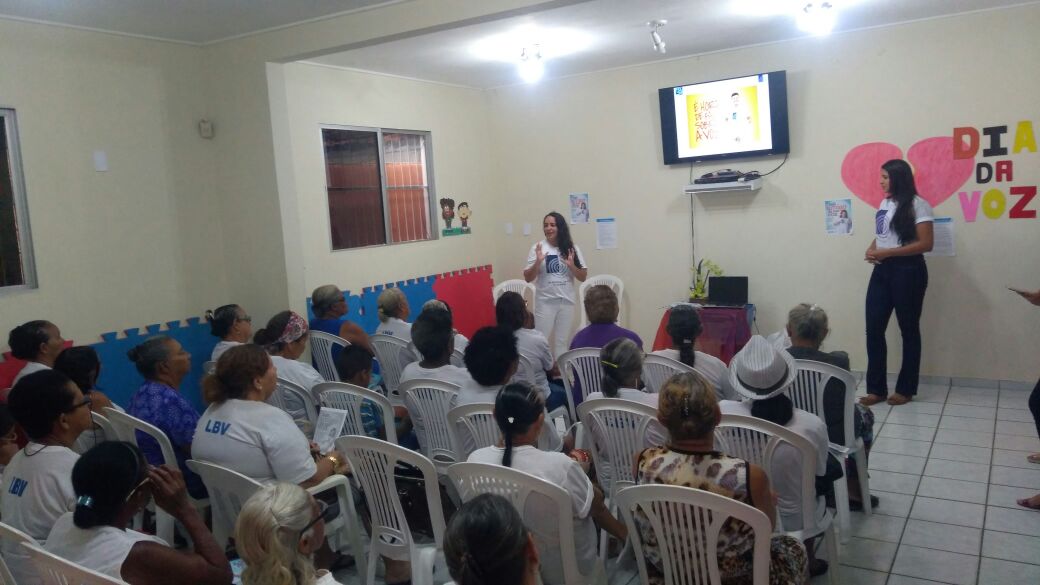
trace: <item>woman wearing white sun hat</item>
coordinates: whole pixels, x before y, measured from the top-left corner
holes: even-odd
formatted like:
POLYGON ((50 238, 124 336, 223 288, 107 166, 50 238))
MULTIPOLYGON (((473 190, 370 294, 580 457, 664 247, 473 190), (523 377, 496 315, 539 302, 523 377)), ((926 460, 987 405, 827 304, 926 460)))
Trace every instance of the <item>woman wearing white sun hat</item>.
MULTIPOLYGON (((787 352, 778 350, 762 336, 755 335, 732 360, 729 367, 730 386, 745 399, 741 402, 727 400, 719 402, 721 413, 751 416, 781 425, 809 440, 816 448, 816 461, 807 463, 815 466, 817 484, 825 483, 828 476, 828 434, 826 424, 816 415, 794 407, 786 392, 796 379, 798 372, 797 361, 787 352)), ((778 495, 778 508, 785 531, 802 529, 801 488, 801 456, 792 446, 781 444, 774 453, 771 468, 766 470, 778 495)), ((827 571, 827 564, 821 560, 813 560, 812 547, 807 543, 807 549, 810 553, 810 575, 817 576, 827 571)), ((821 521, 825 511, 824 497, 818 497, 816 515, 821 521)))

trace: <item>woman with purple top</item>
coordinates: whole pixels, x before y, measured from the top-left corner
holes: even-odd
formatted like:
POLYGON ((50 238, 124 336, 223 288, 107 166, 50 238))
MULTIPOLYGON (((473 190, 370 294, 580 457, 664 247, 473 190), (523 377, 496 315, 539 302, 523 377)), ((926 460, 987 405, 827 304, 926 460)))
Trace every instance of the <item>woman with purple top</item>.
POLYGON ((607 285, 597 285, 589 288, 586 293, 584 300, 584 305, 590 324, 576 333, 570 345, 570 349, 585 348, 601 348, 615 339, 624 337, 632 340, 639 348, 643 349, 643 342, 637 334, 616 324, 619 313, 619 305, 617 297, 613 290, 607 285))

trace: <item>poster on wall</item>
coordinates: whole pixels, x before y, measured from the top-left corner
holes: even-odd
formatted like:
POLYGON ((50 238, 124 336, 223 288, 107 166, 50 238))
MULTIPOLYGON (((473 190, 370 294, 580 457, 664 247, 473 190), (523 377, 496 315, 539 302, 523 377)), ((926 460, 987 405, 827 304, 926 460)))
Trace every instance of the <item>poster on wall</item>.
POLYGON ((843 199, 827 200, 824 202, 825 206, 825 230, 828 235, 836 235, 847 236, 852 235, 853 231, 852 216, 852 206, 851 199, 843 199))
POLYGON ((596 249, 616 249, 618 246, 618 230, 615 218, 597 218, 596 223, 596 249))
POLYGON ((935 217, 933 224, 933 250, 924 254, 927 256, 944 256, 951 257, 955 256, 954 224, 951 217, 935 217))
POLYGON ((590 219, 589 202, 589 193, 570 193, 569 199, 571 224, 589 223, 590 219))

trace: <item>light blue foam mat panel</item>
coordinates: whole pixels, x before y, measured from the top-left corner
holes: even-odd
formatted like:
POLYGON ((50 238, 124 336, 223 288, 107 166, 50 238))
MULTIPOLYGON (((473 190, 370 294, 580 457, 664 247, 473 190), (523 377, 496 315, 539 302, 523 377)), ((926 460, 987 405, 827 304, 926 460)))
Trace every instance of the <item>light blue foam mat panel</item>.
POLYGON ((127 407, 132 396, 144 380, 127 356, 127 351, 154 335, 166 335, 178 341, 191 355, 191 371, 182 382, 180 390, 185 397, 201 413, 204 409, 200 387, 203 363, 208 360, 218 340, 210 334, 209 325, 195 316, 184 321, 167 322, 165 330, 158 324, 147 325, 143 331, 137 328, 124 330, 124 337, 119 337, 117 331, 101 334, 102 341, 91 345, 99 355, 102 366, 98 387, 115 402, 121 406, 127 407))

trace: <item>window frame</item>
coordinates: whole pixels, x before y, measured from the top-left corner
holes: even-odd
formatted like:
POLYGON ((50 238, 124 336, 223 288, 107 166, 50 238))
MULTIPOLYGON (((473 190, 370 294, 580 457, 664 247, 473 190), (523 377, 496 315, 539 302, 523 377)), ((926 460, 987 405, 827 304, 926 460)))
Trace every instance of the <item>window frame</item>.
POLYGON ((4 120, 8 153, 14 213, 19 245, 19 255, 23 277, 23 284, 0 286, 0 296, 39 288, 28 207, 27 195, 16 112, 15 108, 0 104, 0 115, 4 120))
POLYGON ((322 170, 325 177, 324 183, 325 199, 325 214, 328 219, 326 233, 330 253, 340 253, 373 248, 423 243, 440 239, 440 229, 437 221, 439 208, 434 177, 434 171, 432 131, 333 124, 319 124, 318 135, 322 158, 322 170), (332 229, 331 201, 329 196, 328 165, 324 145, 323 130, 342 130, 375 133, 377 138, 381 198, 383 214, 383 227, 386 243, 336 249, 333 242, 332 229), (395 134, 410 134, 424 136, 425 169, 428 193, 428 220, 430 228, 430 238, 393 243, 391 235, 391 220, 389 210, 390 206, 385 164, 385 149, 383 138, 384 133, 395 134))

